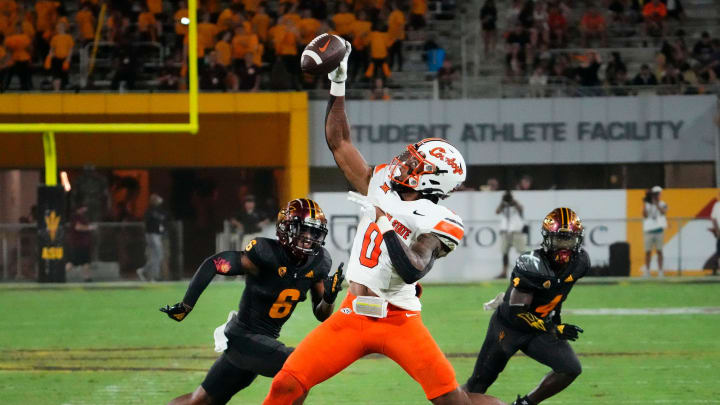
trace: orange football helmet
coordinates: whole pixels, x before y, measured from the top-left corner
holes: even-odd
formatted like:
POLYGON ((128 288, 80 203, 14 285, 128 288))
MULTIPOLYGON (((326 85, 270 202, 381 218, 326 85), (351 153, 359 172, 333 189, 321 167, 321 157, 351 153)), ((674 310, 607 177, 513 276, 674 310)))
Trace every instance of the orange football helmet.
POLYGON ((563 264, 569 262, 573 253, 578 251, 582 244, 584 235, 584 227, 579 217, 572 209, 564 207, 553 209, 543 220, 541 232, 543 239, 542 246, 546 252, 550 254, 552 259, 559 263, 563 264))
POLYGON ((315 201, 304 198, 291 200, 286 206, 279 211, 276 226, 276 233, 280 243, 296 256, 300 258, 311 255, 317 255, 324 244, 324 240, 328 231, 327 224, 327 220, 324 213, 320 207, 315 201))

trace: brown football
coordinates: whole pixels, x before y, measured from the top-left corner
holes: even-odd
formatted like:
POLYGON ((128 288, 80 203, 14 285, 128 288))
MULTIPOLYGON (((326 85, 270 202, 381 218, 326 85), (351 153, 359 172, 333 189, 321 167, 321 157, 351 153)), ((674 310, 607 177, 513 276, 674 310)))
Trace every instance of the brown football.
POLYGON ((324 33, 313 39, 305 48, 301 56, 301 67, 303 72, 315 75, 326 74, 337 68, 345 55, 345 42, 334 35, 324 33))

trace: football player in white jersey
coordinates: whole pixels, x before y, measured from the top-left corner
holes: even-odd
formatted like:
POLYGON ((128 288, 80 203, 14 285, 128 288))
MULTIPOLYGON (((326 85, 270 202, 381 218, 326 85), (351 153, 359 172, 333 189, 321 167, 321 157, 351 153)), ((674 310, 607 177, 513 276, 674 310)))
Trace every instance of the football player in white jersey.
POLYGON ((354 241, 348 267, 349 291, 339 310, 306 337, 290 356, 274 379, 264 404, 301 404, 311 388, 336 374, 358 359, 370 353, 381 353, 391 358, 421 385, 428 400, 435 404, 503 404, 495 398, 475 393, 472 399, 459 388, 453 368, 421 321, 418 281, 431 270, 435 260, 449 254, 462 239, 464 231, 461 218, 437 203, 445 198, 465 181, 466 165, 459 151, 443 139, 425 139, 410 145, 389 164, 371 168, 351 141, 349 124, 344 109, 345 80, 350 44, 346 42, 347 54, 339 68, 329 74, 331 82, 330 97, 326 117, 326 141, 340 169, 360 195, 353 199, 365 207, 354 241))

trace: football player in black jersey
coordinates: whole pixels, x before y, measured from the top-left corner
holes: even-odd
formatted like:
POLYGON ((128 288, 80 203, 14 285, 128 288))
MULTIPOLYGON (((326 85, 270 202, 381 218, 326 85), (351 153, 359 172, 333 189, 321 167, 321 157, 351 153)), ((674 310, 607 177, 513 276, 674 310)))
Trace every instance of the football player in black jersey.
POLYGON ((281 368, 293 349, 276 340, 283 325, 289 318, 298 302, 306 300, 307 290, 311 292, 314 316, 321 322, 333 313, 334 302, 343 282, 342 263, 334 275, 329 276, 332 262, 328 251, 322 247, 327 231, 327 220, 318 203, 308 199, 291 200, 279 213, 277 221, 277 239, 257 238, 251 241, 243 251, 225 251, 207 258, 193 276, 183 300, 175 305, 161 308, 172 320, 181 321, 191 312, 201 294, 216 274, 227 276, 246 275, 246 281, 238 312, 227 323, 224 333, 227 338, 227 348, 210 369, 204 381, 195 391, 174 399, 170 404, 226 404, 234 394, 251 384, 258 375, 273 377, 281 368))
POLYGON ((583 224, 574 211, 568 208, 556 208, 545 217, 541 230, 543 238, 542 248, 524 254, 519 257, 513 270, 511 282, 500 305, 492 315, 484 343, 478 356, 472 376, 468 380, 464 388, 471 393, 485 393, 505 367, 509 359, 519 350, 535 360, 552 368, 536 388, 524 397, 518 396, 515 405, 534 405, 558 393, 572 383, 581 372, 581 364, 567 340, 576 340, 583 331, 580 327, 562 322, 560 314, 562 305, 576 282, 587 273, 590 267, 589 257, 581 247, 583 236, 583 224))

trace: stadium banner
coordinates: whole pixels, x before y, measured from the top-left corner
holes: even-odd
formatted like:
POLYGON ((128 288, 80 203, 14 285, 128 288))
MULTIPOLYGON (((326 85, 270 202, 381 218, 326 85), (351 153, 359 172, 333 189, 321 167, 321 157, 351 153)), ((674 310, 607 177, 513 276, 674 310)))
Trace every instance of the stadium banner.
MULTIPOLYGON (((458 192, 442 202, 464 219, 465 235, 460 246, 446 258, 436 261, 434 268, 423 280, 434 282, 458 282, 488 280, 500 276, 502 269, 501 241, 498 229, 499 219, 495 212, 502 198, 502 192, 458 192)), ((627 240, 626 227, 626 190, 574 191, 520 191, 512 193, 514 197, 524 208, 524 217, 529 226, 529 248, 538 248, 541 241, 540 224, 545 215, 557 206, 567 206, 576 210, 586 226, 585 245, 595 265, 607 264, 609 257, 609 245, 614 242, 627 240)), ((347 261, 360 214, 357 206, 346 199, 347 193, 335 192, 313 193, 313 199, 319 203, 327 215, 329 230, 325 246, 331 253, 335 262, 347 261)), ((519 253, 511 249, 510 259, 513 264, 519 253)))
POLYGON ((65 189, 61 186, 38 186, 38 221, 37 225, 38 239, 38 282, 66 282, 65 263, 68 259, 63 247, 65 223, 65 189))
MULTIPOLYGON (((445 138, 460 149, 468 164, 480 165, 600 163, 714 161, 715 140, 718 132, 713 120, 717 105, 716 96, 661 96, 518 99, 446 100, 349 101, 346 106, 351 125, 353 141, 370 164, 389 162, 405 145, 427 137, 445 138)), ((334 167, 335 163, 323 139, 326 101, 310 102, 311 167, 334 167)))

